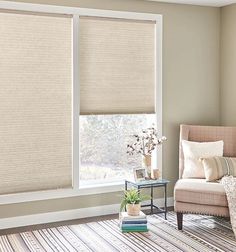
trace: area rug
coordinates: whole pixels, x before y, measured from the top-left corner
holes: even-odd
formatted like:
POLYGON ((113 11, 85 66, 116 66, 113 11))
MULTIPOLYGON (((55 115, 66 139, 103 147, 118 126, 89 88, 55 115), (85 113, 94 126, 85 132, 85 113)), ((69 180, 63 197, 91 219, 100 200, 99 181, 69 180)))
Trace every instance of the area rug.
POLYGON ((15 234, 0 236, 0 252, 22 252, 26 251, 39 252, 52 252, 57 251, 70 252, 77 251, 81 252, 86 251, 110 252, 115 251, 129 252, 133 251, 144 252, 162 252, 166 251, 171 252, 227 252, 236 251, 236 241, 229 222, 222 218, 188 214, 184 215, 184 227, 183 231, 177 231, 175 214, 172 212, 168 214, 168 220, 164 220, 162 215, 158 215, 148 216, 149 228, 149 232, 143 233, 121 233, 118 226, 118 220, 110 220, 77 225, 56 227, 15 234))

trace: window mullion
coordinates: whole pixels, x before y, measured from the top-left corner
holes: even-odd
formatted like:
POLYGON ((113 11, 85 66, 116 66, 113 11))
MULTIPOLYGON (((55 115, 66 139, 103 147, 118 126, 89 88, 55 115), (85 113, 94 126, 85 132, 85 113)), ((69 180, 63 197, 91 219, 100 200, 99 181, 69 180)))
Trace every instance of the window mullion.
MULTIPOLYGON (((156 21, 156 27, 155 42, 156 40, 155 51, 156 56, 155 59, 155 65, 156 67, 155 72, 156 70, 155 79, 155 83, 156 89, 155 87, 156 95, 156 100, 155 98, 156 106, 157 125, 158 135, 162 137, 162 31, 163 27, 162 22, 162 18, 163 17, 159 16, 156 21)), ((159 145, 156 151, 157 153, 157 169, 158 167, 161 171, 161 175, 163 166, 162 161, 162 145, 159 145)))

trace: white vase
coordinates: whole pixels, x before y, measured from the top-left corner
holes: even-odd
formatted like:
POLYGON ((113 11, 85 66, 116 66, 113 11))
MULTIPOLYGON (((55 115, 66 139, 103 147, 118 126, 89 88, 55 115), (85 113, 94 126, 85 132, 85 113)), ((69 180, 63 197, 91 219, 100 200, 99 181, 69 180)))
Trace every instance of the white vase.
POLYGON ((151 179, 152 172, 151 161, 151 155, 143 155, 142 165, 144 169, 145 168, 146 173, 146 177, 149 179, 151 179))

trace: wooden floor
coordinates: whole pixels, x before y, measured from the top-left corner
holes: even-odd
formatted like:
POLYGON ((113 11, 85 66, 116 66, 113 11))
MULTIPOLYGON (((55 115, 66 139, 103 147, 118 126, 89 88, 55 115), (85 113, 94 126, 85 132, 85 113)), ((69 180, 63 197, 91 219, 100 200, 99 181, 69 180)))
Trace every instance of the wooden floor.
MULTIPOLYGON (((113 219, 117 219, 118 218, 118 214, 111 214, 113 215, 108 215, 100 216, 85 218, 77 219, 73 220, 65 221, 50 223, 34 225, 22 227, 12 228, 8 229, 0 230, 0 235, 4 235, 23 232, 29 231, 42 229, 55 227, 67 225, 73 225, 91 222, 95 222, 105 220, 113 219)), ((168 207, 168 211, 173 211, 173 207, 168 207)), ((148 211, 143 211, 146 212, 148 215, 148 211)))

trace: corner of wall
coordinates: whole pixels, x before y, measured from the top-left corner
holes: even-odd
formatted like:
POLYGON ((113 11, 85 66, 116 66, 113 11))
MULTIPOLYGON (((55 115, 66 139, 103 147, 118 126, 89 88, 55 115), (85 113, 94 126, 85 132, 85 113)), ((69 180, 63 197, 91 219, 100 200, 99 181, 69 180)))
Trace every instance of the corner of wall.
POLYGON ((233 5, 228 5, 220 9, 220 124, 226 126, 236 126, 236 119, 234 109, 236 105, 235 92, 236 94, 236 88, 235 84, 236 80, 235 70, 236 66, 236 4, 231 4, 233 5))

